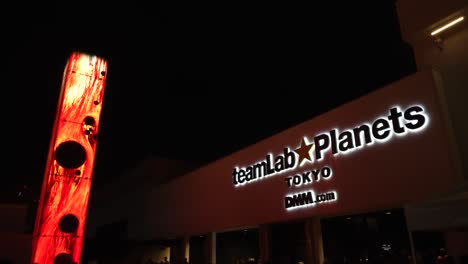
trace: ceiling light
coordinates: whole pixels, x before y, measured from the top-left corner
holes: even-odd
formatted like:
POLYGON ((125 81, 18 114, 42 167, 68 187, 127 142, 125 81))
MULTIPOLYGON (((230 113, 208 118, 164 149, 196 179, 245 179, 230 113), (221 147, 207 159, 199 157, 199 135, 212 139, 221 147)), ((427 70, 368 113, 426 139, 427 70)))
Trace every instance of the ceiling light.
POLYGON ((448 23, 445 25, 431 32, 432 37, 433 36, 450 27, 462 21, 465 18, 462 16, 458 18, 449 23, 448 23))

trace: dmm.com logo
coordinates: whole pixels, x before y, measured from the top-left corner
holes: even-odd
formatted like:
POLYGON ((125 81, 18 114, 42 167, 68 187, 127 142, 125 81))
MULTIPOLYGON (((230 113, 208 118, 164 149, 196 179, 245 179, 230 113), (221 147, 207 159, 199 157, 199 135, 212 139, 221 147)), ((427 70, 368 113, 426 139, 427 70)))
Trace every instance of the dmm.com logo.
POLYGON ((429 122, 429 118, 425 111, 424 107, 420 105, 413 105, 403 110, 397 106, 390 108, 387 114, 379 117, 369 123, 363 123, 352 128, 341 131, 334 129, 324 133, 320 133, 313 138, 312 142, 308 142, 304 137, 298 149, 291 150, 289 147, 284 148, 283 152, 275 157, 271 154, 267 155, 264 160, 259 161, 249 166, 240 168, 235 166, 232 173, 233 179, 233 184, 236 186, 243 185, 278 174, 278 173, 296 168, 298 165, 302 166, 305 162, 313 162, 322 160, 327 152, 331 152, 334 155, 349 153, 377 143, 383 143, 388 141, 395 136, 404 136, 410 133, 418 132, 424 129, 429 122))

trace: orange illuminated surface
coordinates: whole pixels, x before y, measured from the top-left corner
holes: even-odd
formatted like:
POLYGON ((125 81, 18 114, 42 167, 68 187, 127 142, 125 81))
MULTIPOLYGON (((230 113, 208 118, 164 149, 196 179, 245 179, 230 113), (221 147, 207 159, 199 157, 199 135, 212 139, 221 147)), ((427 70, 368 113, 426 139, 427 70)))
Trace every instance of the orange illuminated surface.
POLYGON ((33 248, 31 263, 44 264, 67 264, 80 263, 83 244, 83 236, 94 167, 96 148, 96 143, 102 107, 107 69, 107 62, 96 56, 75 52, 70 55, 65 68, 58 105, 41 192, 41 196, 34 229, 33 248))

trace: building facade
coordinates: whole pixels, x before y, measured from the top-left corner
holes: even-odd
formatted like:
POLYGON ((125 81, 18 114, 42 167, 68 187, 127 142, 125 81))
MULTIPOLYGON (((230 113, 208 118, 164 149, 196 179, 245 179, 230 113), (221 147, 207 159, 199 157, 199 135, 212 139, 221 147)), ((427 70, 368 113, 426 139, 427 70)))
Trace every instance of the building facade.
POLYGON ((429 251, 444 248, 459 264, 467 262, 468 192, 466 187, 468 156, 466 88, 468 84, 468 28, 464 20, 436 34, 430 34, 461 17, 466 19, 468 4, 462 0, 436 1, 435 2, 400 0, 396 2, 403 39, 413 47, 418 71, 404 78, 217 161, 169 181, 145 189, 144 203, 139 205, 138 217, 119 217, 126 220, 126 230, 129 240, 149 241, 152 246, 145 246, 145 257, 159 261, 164 255, 174 263, 182 263, 184 258, 193 263, 240 263, 241 259, 258 263, 322 263, 326 260, 335 263, 369 262, 382 258, 402 258, 400 263, 415 263, 435 253, 429 251))

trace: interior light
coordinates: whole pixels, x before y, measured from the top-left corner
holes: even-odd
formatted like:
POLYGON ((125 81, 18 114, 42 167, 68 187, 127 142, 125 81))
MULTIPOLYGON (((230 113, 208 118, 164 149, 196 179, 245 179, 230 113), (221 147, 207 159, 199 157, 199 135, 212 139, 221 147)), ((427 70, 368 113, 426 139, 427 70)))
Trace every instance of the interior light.
POLYGON ((391 213, 392 212, 388 211, 384 214, 390 215, 391 213))
POLYGON ((464 18, 465 17, 461 16, 447 24, 431 32, 432 37, 433 36, 452 26, 462 21, 464 18))

